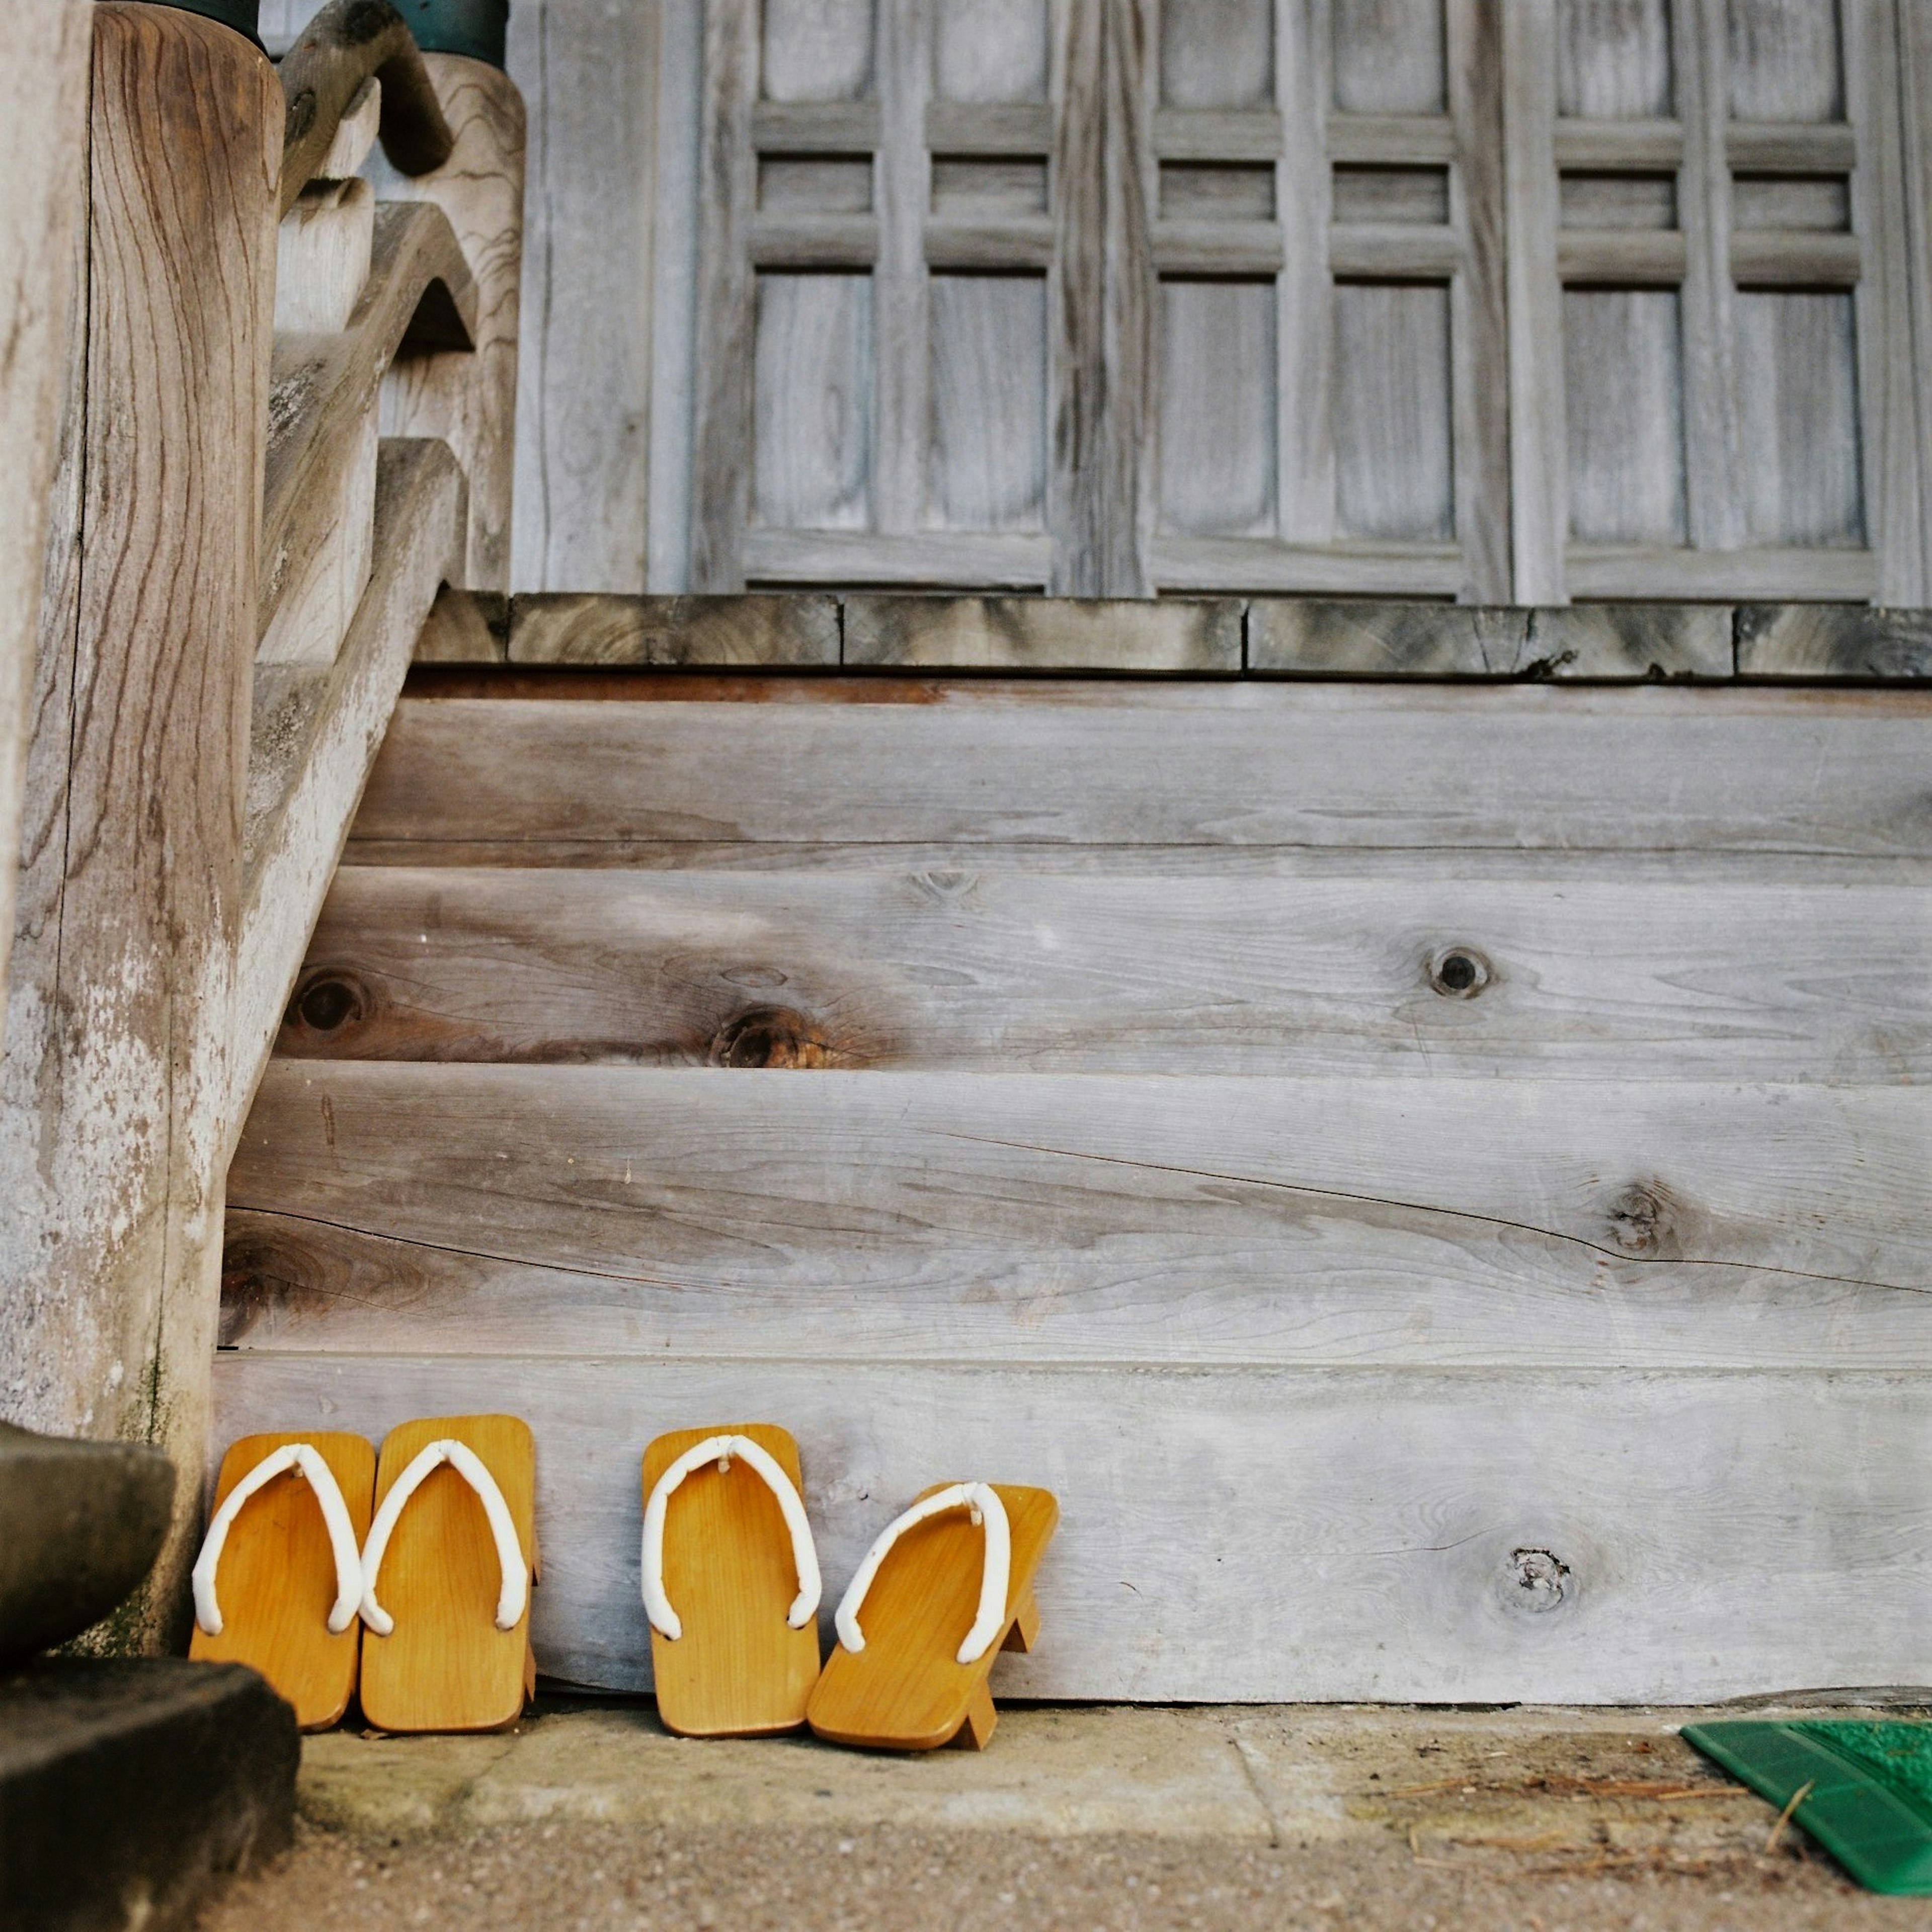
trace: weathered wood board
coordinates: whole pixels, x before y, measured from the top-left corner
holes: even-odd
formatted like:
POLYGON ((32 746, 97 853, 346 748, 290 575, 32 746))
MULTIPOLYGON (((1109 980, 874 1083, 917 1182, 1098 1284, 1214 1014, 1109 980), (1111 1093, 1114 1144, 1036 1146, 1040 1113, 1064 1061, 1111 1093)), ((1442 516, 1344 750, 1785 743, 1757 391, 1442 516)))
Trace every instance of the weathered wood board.
POLYGON ((86 196, 89 14, 66 0, 21 0, 7 15, 8 61, 0 72, 0 339, 6 379, 0 386, 0 446, 8 454, 0 477, 0 1012, 12 936, 15 874, 40 608, 49 500, 65 436, 76 426, 62 419, 76 279, 85 270, 75 256, 86 196))
POLYGON ((1052 1487, 1063 1516, 1037 1582, 1046 1634, 1032 1654, 1002 1660, 995 1696, 1172 1699, 1679 1702, 1792 1689, 1932 1682, 1922 1557, 1932 1527, 1932 1387, 1922 1377, 1805 1372, 1775 1376, 1540 1370, 1417 1372, 873 1364, 856 1350, 833 1364, 478 1357, 224 1354, 216 1365, 219 1438, 310 1421, 379 1435, 399 1420, 478 1406, 521 1414, 535 1428, 545 1572, 532 1613, 539 1669, 585 1683, 640 1688, 649 1682, 647 1631, 638 1594, 638 1454, 652 1435, 697 1416, 754 1413, 782 1420, 800 1439, 815 1539, 828 1580, 845 1579, 899 1499, 932 1481, 970 1474, 1052 1487))
POLYGON ((1235 1074, 1421 1072, 1625 1079, 1640 1066, 1648 1077, 1925 1084, 1932 1076, 1932 893, 1918 878, 1891 884, 1750 880, 1681 862, 1675 880, 1589 859, 1526 862, 1514 878, 1460 876, 1452 864, 1415 876, 1099 875, 1016 868, 1012 859, 881 870, 877 851, 868 870, 770 872, 348 866, 331 887, 278 1052, 339 1059, 1235 1074))
POLYGON ((1932 1364, 1922 1182, 1932 1163, 1932 1096, 1921 1090, 1394 1078, 1374 1081, 757 1072, 274 1062, 229 1176, 258 1260, 244 1270, 231 1251, 228 1340, 380 1354, 433 1344, 445 1352, 1236 1361, 1561 1362, 1932 1364))
POLYGON ((776 712, 760 704, 403 701, 370 780, 351 843, 368 841, 509 842, 535 863, 545 842, 622 848, 668 842, 902 844, 1007 841, 1071 848, 1084 845, 1734 850, 1898 857, 1932 851, 1922 748, 1932 697, 1843 692, 1471 689, 990 683, 876 688, 877 702, 798 703, 776 712), (1793 784, 1794 772, 1829 772, 1828 788, 1793 784))

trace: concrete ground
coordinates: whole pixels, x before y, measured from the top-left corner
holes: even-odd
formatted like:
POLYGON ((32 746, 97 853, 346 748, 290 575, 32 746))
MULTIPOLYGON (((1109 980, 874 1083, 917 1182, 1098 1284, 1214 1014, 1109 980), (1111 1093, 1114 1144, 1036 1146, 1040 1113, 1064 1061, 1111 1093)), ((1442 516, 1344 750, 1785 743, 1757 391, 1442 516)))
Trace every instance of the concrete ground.
POLYGON ((740 1929, 918 1928, 1630 1928, 1924 1927, 1932 1904, 1864 1895, 1762 1803, 1709 1767, 1674 1735, 1692 1712, 1458 1711, 1336 1708, 1008 1708, 988 1751, 902 1758, 856 1754, 802 1739, 691 1742, 668 1736, 648 1704, 549 1700, 508 1734, 409 1739, 341 1731, 306 1741, 297 1846, 270 1870, 234 1882, 203 1916, 204 1932, 342 1932, 344 1928, 740 1929))

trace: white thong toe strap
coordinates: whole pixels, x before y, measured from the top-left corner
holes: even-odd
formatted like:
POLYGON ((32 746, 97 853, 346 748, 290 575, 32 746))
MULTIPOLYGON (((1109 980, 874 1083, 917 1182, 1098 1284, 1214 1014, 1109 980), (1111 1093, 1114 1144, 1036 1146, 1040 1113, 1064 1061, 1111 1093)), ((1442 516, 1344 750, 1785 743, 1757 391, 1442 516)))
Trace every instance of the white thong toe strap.
POLYGON ((760 1445, 746 1436, 733 1434, 708 1437, 679 1456, 664 1472, 651 1491, 644 1510, 641 1556, 641 1594, 650 1626, 668 1640, 676 1641, 682 1635, 682 1623, 668 1599, 663 1582, 663 1545, 667 1510, 670 1497, 691 1473, 714 1461, 724 1471, 734 1457, 742 1458, 772 1492, 778 1504, 790 1539, 799 1591, 786 1616, 789 1628, 801 1629, 816 1616, 822 1593, 821 1578, 809 1524, 799 1493, 782 1466, 760 1445))
POLYGON ((205 1634, 219 1636, 224 1628, 216 1588, 217 1571, 229 1531, 245 1504, 271 1480, 292 1469, 306 1481, 316 1498, 328 1534, 336 1573, 337 1595, 326 1622, 330 1633, 339 1635, 350 1626, 362 1593, 362 1574, 353 1532, 342 1492, 327 1462, 313 1446, 305 1442, 286 1444, 265 1456, 232 1489, 213 1518, 191 1574, 197 1624, 205 1634))
POLYGON ((524 1612, 527 1598, 529 1573, 506 1501, 487 1467, 467 1445, 452 1438, 431 1442, 412 1459, 388 1491, 374 1517, 362 1558, 364 1582, 361 1604, 362 1621, 379 1636, 391 1635, 394 1622, 376 1597, 378 1576, 386 1546, 407 1502, 424 1480, 437 1467, 446 1462, 468 1483, 482 1504, 495 1542, 500 1566, 500 1587, 494 1622, 499 1630, 514 1629, 524 1612))
POLYGON ((902 1533, 934 1516, 961 1508, 969 1508, 974 1523, 984 1526, 984 1556, 977 1615, 957 1654, 956 1661, 964 1666, 977 1661, 1004 1628, 1010 1569, 1010 1531, 1004 1507, 994 1489, 984 1483, 952 1484, 916 1503, 886 1527, 870 1548, 835 1613, 839 1642, 850 1653, 862 1652, 866 1644, 857 1614, 884 1559, 902 1533))

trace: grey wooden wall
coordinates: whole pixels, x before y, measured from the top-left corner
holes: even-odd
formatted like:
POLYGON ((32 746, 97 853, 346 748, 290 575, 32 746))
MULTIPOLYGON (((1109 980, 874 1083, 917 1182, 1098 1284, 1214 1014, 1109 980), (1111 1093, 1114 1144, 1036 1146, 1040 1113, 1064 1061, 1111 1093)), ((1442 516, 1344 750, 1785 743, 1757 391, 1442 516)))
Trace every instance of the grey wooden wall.
MULTIPOLYGON (((1454 596, 1492 603, 1642 596, 1927 602, 1932 567, 1932 0, 515 0, 510 53, 532 127, 514 574, 520 589, 687 590, 810 584, 994 586, 1116 595, 1183 590, 1454 596)), ((268 0, 290 28, 313 0, 268 0)))

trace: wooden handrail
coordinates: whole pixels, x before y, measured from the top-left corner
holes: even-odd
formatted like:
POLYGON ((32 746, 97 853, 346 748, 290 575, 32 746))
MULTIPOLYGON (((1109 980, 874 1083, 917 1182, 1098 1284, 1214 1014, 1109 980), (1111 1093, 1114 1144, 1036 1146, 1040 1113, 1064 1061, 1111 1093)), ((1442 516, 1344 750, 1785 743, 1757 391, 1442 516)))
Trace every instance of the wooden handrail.
POLYGON ((443 164, 452 152, 454 140, 410 30, 390 0, 332 0, 312 21, 279 67, 287 108, 278 207, 286 214, 328 152, 343 115, 364 80, 374 75, 382 88, 380 137, 389 160, 405 176, 424 174, 443 164))

